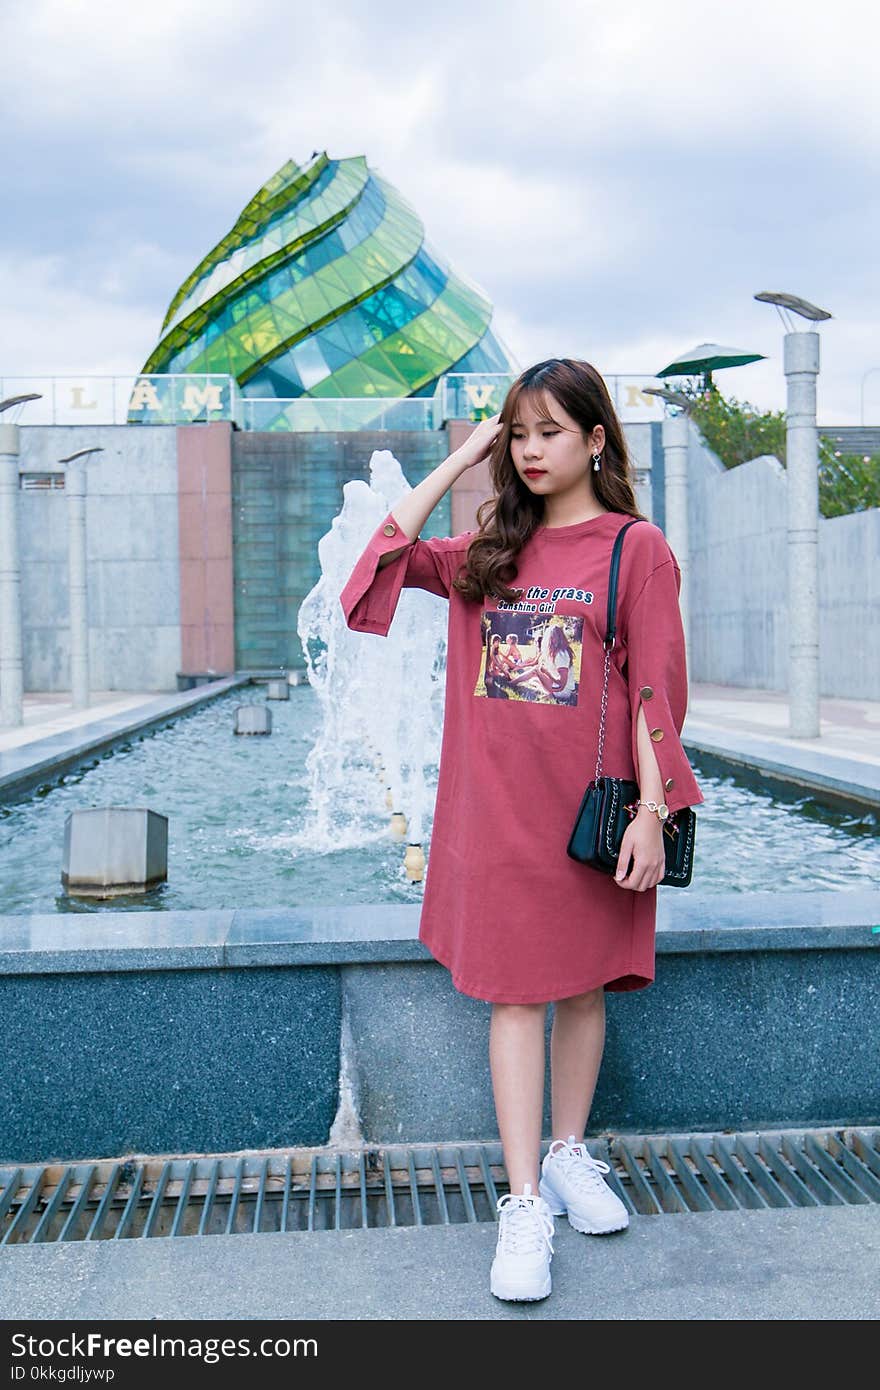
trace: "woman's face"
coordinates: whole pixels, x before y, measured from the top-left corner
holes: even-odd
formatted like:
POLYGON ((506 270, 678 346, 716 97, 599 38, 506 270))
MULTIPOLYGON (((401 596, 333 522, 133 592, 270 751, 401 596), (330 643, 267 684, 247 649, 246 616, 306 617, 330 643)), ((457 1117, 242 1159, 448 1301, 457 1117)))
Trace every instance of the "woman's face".
POLYGON ((525 393, 520 396, 515 418, 511 423, 510 452, 518 474, 533 493, 546 496, 570 492, 592 496, 590 477, 591 453, 604 448, 605 434, 602 424, 597 426, 586 440, 579 426, 549 392, 544 391, 545 408, 536 407, 525 393))

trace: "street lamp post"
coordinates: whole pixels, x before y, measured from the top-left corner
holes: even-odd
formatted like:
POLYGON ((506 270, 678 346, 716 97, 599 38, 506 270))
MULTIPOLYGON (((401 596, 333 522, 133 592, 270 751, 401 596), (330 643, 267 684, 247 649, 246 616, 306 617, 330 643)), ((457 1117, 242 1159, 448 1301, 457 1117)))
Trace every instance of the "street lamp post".
POLYGON ((662 423, 662 442, 664 454, 664 467, 665 533, 670 546, 678 561, 682 576, 680 606, 687 653, 690 643, 689 596, 688 454, 690 425, 689 420, 692 403, 684 393, 666 388, 644 387, 645 393, 657 396, 670 405, 678 408, 675 414, 667 413, 662 423))
POLYGON ((67 465, 65 473, 65 493, 67 500, 68 526, 69 599, 70 629, 70 661, 72 704, 77 710, 88 707, 89 697, 87 570, 86 504, 86 472, 79 460, 104 450, 99 446, 80 450, 58 461, 67 465))
POLYGON ((796 331, 787 310, 816 323, 832 317, 830 313, 795 296, 774 292, 761 292, 754 299, 775 304, 786 329, 784 344, 784 369, 787 381, 786 440, 788 519, 789 735, 806 739, 820 736, 820 686, 818 588, 818 443, 816 416, 816 381, 819 370, 819 337, 816 331, 796 331))
MULTIPOLYGON (((17 727, 23 723, 23 684, 21 574, 18 518, 20 437, 18 423, 0 418, 0 724, 17 727)), ((38 392, 3 399, 0 403, 0 415, 41 397, 38 392)))

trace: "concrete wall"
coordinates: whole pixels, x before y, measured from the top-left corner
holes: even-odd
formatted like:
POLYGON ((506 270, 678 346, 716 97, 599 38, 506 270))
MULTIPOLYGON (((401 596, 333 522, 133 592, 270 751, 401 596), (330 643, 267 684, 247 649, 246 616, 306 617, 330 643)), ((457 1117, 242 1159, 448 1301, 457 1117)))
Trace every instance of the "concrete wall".
MULTIPOLYGON (((656 982, 644 991, 606 995, 606 1046, 587 1132, 660 1132, 879 1122, 880 1118, 880 1064, 867 1022, 870 1017, 878 1022, 877 949, 834 950, 714 949, 678 954, 659 938, 656 982), (846 1036, 847 1048, 835 1047, 834 1037, 846 1036)), ((343 975, 345 1013, 350 1019, 354 1089, 364 1135, 373 1143, 458 1139, 495 1140, 498 1132, 487 1062, 490 1007, 457 994, 443 965, 347 965, 343 975)), ((551 1135, 551 1075, 547 1048, 542 1135, 551 1135)), ((552 1010, 548 1010, 544 1037, 549 1045, 552 1010)))
MULTIPOLYGON (((728 471, 692 429, 689 453, 690 621, 690 674, 692 681, 785 691, 788 687, 787 560, 787 472, 776 458, 764 455, 728 471)), ((820 623, 820 693, 826 697, 876 699, 880 674, 880 508, 840 517, 819 519, 818 540, 820 623)))
POLYGON ((820 523, 819 564, 821 694, 876 700, 880 682, 880 507, 826 520, 820 523))
MULTIPOLYGON (((64 470, 57 461, 84 447, 99 446, 105 451, 88 460, 86 514, 88 556, 89 652, 91 686, 95 690, 161 691, 175 688, 181 654, 178 537, 178 486, 176 429, 168 427, 97 426, 92 428, 35 426, 20 429, 20 471, 42 473, 64 470)), ((22 578, 24 689, 30 691, 65 691, 70 689, 67 512, 65 491, 24 491, 19 494, 19 525, 22 578)))
POLYGON ((786 472, 776 459, 760 458, 730 470, 711 467, 712 455, 692 447, 689 458, 690 622, 690 670, 691 680, 772 689, 785 689, 787 589, 786 550, 787 518, 786 472))
POLYGON ((26 1049, 32 1063, 26 1084, 5 1096, 0 1131, 0 1160, 136 1152, 202 1152, 326 1143, 338 1102, 340 988, 334 968, 307 967, 295 972, 267 969, 245 970, 146 971, 123 975, 102 971, 77 976, 47 975, 24 982, 0 973, 0 1005, 11 1026, 3 1043, 26 1049))
MULTIPOLYGON (((59 458, 92 443, 105 449, 88 464, 87 522, 92 688, 160 691, 175 690, 177 673, 276 668, 302 663, 296 624, 300 602, 317 579, 317 543, 340 505, 344 481, 367 476, 372 450, 390 448, 411 482, 416 484, 468 435, 465 422, 452 422, 447 431, 285 434, 232 432, 228 424, 188 426, 22 427, 21 469, 34 472, 56 471, 59 458)), ((689 455, 690 680, 780 691, 787 689, 787 478, 778 460, 764 457, 727 471, 693 429, 689 455)), ((880 682, 880 509, 819 521, 821 693, 827 696, 873 699, 880 682)), ((25 690, 69 690, 67 520, 64 491, 19 493, 23 581, 25 690)), ((628 425, 640 507, 660 525, 665 526, 664 470, 659 425, 628 425)), ((474 525, 477 505, 489 492, 488 470, 480 467, 465 473, 425 526, 424 535, 457 533, 474 525)))

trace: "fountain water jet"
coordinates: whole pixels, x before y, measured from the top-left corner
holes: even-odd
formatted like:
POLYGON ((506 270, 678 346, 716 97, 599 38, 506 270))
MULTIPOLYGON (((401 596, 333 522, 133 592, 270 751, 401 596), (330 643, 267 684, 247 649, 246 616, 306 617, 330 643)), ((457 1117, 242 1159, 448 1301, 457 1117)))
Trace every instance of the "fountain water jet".
POLYGON ((425 813, 435 792, 443 716, 447 614, 446 601, 422 589, 403 589, 387 637, 354 632, 346 625, 339 594, 373 532, 395 503, 411 488, 397 459, 387 450, 378 450, 370 456, 370 483, 354 479, 343 486, 343 506, 318 544, 321 577, 300 606, 298 629, 312 686, 318 698, 322 714, 318 736, 306 759, 311 818, 306 834, 312 850, 336 850, 343 844, 362 843, 388 800, 393 838, 407 841, 406 874, 411 881, 420 881, 425 813))

